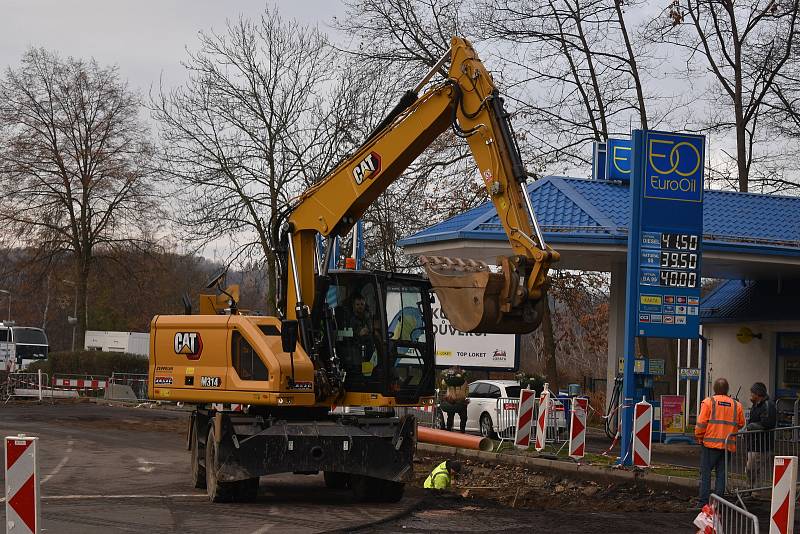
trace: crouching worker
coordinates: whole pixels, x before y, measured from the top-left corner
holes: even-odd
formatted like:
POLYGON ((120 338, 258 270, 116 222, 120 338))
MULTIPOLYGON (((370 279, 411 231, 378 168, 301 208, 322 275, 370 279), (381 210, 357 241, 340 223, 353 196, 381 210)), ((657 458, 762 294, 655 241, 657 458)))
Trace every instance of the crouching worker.
POLYGON ((424 489, 434 489, 441 490, 450 488, 452 478, 455 478, 456 475, 461 472, 462 466, 461 462, 454 460, 447 460, 436 467, 427 478, 424 484, 424 489))

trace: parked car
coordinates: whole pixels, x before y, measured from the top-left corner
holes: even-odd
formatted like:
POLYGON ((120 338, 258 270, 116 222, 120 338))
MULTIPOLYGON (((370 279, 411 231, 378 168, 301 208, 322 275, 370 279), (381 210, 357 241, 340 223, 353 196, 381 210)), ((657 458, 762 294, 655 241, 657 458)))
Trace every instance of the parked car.
MULTIPOLYGON (((495 439, 499 436, 506 439, 513 438, 516 430, 516 414, 521 388, 519 382, 510 380, 477 380, 469 384, 466 431, 471 432, 476 432, 483 436, 495 439)), ((563 432, 566 428, 566 419, 562 403, 556 400, 554 406, 558 428, 563 432)), ((444 428, 446 415, 441 410, 437 410, 436 428, 444 428)), ((455 414, 453 428, 460 429, 460 416, 455 414)))

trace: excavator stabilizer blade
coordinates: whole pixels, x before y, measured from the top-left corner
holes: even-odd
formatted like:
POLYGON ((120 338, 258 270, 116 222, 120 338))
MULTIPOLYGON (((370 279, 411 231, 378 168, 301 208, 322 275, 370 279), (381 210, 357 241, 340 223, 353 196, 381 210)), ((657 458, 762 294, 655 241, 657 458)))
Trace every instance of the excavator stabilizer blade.
POLYGON ((492 272, 486 263, 456 258, 422 257, 422 262, 444 313, 454 328, 466 333, 510 333, 519 334, 533 332, 542 321, 544 299, 534 300, 526 299, 516 305, 511 305, 507 299, 508 287, 507 279, 504 273, 492 272))

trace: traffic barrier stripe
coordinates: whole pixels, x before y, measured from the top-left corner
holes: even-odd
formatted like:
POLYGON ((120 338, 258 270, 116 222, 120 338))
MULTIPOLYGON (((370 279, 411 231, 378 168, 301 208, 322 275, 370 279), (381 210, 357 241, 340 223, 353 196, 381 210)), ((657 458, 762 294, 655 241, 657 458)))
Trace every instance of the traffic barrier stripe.
POLYGON ((6 534, 35 534, 39 531, 39 487, 37 463, 37 437, 9 436, 5 438, 5 467, 6 501, 5 505, 6 517, 6 534))
POLYGON ((81 389, 90 389, 94 390, 101 389, 106 389, 108 385, 108 380, 106 379, 99 380, 93 379, 90 380, 82 379, 53 378, 53 385, 59 387, 63 387, 81 389))
POLYGON ((548 388, 548 384, 545 384, 539 400, 539 410, 536 427, 535 450, 540 451, 545 448, 547 427, 547 423, 550 407, 550 392, 548 388))
POLYGON ((794 456, 776 456, 774 460, 773 475, 773 486, 770 515, 770 534, 788 534, 793 531, 796 500, 796 491, 798 458, 794 456))
POLYGON ((520 400, 516 425, 515 446, 525 449, 529 448, 536 394, 533 390, 525 389, 520 391, 520 400))
POLYGON ((588 398, 582 397, 577 397, 573 400, 571 413, 570 432, 569 456, 576 459, 582 458, 585 454, 586 420, 589 403, 588 398))
POLYGON ((653 412, 652 405, 643 400, 635 405, 633 445, 633 465, 639 467, 649 467, 651 463, 652 433, 652 426, 653 412))

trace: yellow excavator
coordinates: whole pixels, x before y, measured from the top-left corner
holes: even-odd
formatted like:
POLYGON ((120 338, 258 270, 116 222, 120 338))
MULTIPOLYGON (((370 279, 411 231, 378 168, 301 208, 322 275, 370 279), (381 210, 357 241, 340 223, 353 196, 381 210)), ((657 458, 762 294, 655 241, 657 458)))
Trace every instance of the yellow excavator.
POLYGON ((186 445, 191 451, 191 477, 196 488, 206 488, 212 502, 255 499, 260 476, 276 473, 324 473, 326 486, 351 488, 357 499, 395 501, 402 497, 404 484, 413 474, 412 463, 416 442, 416 422, 413 416, 394 417, 394 406, 432 404, 436 378, 431 308, 435 294, 452 325, 463 332, 522 333, 533 331, 540 323, 548 270, 559 254, 546 245, 525 186, 527 176, 500 93, 469 42, 453 37, 450 50, 413 90, 409 91, 357 151, 292 202, 285 211, 279 254, 278 317, 251 315, 238 310, 238 287, 223 288, 223 272, 211 278, 207 289, 217 288, 216 295, 201 295, 200 314, 192 314, 189 301, 184 315, 159 315, 152 319, 149 371, 151 398, 194 404, 186 445), (347 235, 366 210, 428 145, 448 128, 467 141, 510 242, 513 255, 499 258, 496 267, 470 260, 433 257, 421 258, 428 276, 347 269, 328 269, 333 238, 347 235), (446 78, 419 94, 438 71, 446 78), (318 235, 328 240, 323 259, 317 246, 318 235), (340 409, 359 406, 358 412, 340 409))

